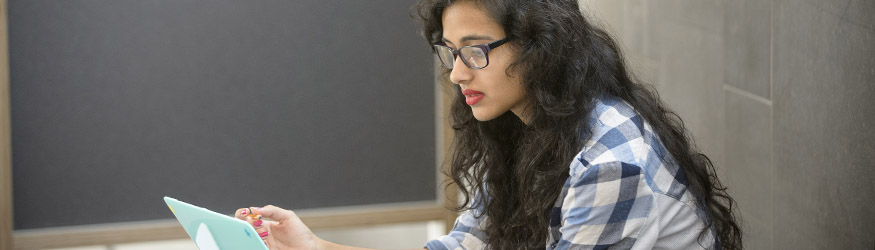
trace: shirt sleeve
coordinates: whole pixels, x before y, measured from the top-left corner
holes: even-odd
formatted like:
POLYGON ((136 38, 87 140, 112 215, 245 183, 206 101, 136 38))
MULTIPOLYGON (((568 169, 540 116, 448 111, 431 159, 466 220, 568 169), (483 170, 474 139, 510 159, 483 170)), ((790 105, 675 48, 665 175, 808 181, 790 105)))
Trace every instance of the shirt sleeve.
POLYGON ((631 249, 635 244, 649 217, 654 206, 653 193, 647 184, 643 169, 636 165, 619 162, 608 162, 581 168, 579 172, 572 171, 570 179, 567 183, 568 192, 562 203, 561 217, 562 223, 560 229, 561 237, 555 249, 631 249))
POLYGON ((434 240, 427 242, 426 247, 430 250, 436 250, 483 249, 484 246, 485 234, 481 225, 486 216, 480 216, 479 218, 474 214, 482 209, 479 208, 477 209, 470 209, 461 214, 456 220, 453 228, 449 234, 434 240))

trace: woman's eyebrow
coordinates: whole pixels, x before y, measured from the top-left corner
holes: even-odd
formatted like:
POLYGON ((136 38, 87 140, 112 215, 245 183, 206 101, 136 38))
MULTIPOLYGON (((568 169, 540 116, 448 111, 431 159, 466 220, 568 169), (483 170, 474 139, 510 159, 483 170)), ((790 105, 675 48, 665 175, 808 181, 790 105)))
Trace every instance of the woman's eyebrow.
MULTIPOLYGON (((462 37, 459 42, 464 43, 468 41, 485 40, 496 40, 490 36, 486 35, 468 35, 463 37, 462 37)), ((453 43, 448 40, 449 39, 444 38, 441 39, 446 43, 453 43)))

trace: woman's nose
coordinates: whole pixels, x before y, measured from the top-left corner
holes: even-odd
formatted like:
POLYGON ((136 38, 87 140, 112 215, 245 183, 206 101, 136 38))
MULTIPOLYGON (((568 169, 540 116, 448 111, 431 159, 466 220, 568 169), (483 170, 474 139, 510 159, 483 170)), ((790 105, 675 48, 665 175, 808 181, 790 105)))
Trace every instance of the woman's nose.
POLYGON ((470 68, 465 65, 459 57, 455 57, 453 68, 451 71, 450 76, 450 80, 454 83, 460 84, 470 81, 473 75, 470 68))

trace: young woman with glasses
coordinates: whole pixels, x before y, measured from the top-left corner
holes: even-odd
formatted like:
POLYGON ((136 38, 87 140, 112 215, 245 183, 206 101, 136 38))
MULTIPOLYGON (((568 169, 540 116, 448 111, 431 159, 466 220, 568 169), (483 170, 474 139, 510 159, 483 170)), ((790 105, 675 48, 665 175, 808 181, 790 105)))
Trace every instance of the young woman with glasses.
MULTIPOLYGON (((592 25, 579 11, 577 0, 419 0, 415 13, 423 21, 426 39, 446 69, 444 77, 454 84, 456 95, 451 114, 455 138, 450 176, 455 183, 461 184, 464 203, 456 209, 463 211, 449 235, 425 243, 430 249, 742 249, 741 233, 732 210, 734 202, 716 176, 711 161, 695 148, 679 117, 664 105, 650 86, 637 82, 628 70, 616 43, 605 31, 592 25)), ((254 222, 271 249, 357 249, 327 242, 317 238, 291 211, 269 206, 255 211, 278 222, 254 222)), ((239 218, 246 219, 246 208, 237 212, 239 218)))

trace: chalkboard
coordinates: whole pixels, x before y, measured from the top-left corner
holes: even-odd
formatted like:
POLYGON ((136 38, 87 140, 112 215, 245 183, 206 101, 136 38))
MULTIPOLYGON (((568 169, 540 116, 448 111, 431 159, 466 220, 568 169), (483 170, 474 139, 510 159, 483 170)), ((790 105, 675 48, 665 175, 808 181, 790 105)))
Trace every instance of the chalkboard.
POLYGON ((433 57, 410 14, 411 0, 287 0, 112 0, 8 0, 12 142, 15 230, 173 218, 161 198, 166 195, 229 214, 241 206, 272 204, 297 209, 436 200, 435 112, 433 57))

